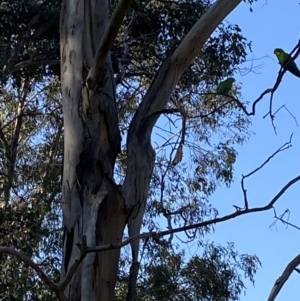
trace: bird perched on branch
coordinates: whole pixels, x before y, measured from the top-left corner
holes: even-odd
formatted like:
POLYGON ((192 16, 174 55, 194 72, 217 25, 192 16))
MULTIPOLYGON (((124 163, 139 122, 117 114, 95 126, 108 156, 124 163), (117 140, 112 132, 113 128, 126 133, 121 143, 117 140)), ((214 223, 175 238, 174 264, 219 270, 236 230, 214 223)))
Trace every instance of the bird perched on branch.
POLYGON ((228 95, 232 88, 233 82, 235 82, 235 79, 230 77, 223 81, 219 83, 218 87, 217 85, 216 94, 219 95, 228 95))
POLYGON ((275 56, 276 55, 280 65, 286 69, 288 71, 297 77, 299 77, 300 79, 300 71, 297 66, 293 58, 287 53, 283 51, 285 50, 278 48, 277 47, 274 51, 275 56))

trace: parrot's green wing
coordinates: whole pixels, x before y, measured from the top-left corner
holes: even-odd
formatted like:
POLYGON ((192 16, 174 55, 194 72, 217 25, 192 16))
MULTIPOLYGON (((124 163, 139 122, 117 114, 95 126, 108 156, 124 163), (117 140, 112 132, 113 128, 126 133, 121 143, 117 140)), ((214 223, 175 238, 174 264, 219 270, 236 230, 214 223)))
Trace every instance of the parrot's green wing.
POLYGON ((217 87, 216 92, 217 95, 227 94, 225 92, 228 90, 227 85, 225 81, 222 82, 221 81, 217 87))
POLYGON ((142 13, 142 8, 139 2, 139 0, 131 0, 130 7, 143 19, 147 22, 149 21, 146 16, 142 13))
POLYGON ((297 66, 295 62, 288 53, 284 52, 285 51, 279 48, 277 48, 274 50, 274 54, 276 55, 280 65, 283 67, 285 67, 286 70, 290 72, 294 75, 300 78, 300 71, 297 66))
POLYGON ((227 94, 231 91, 233 83, 236 80, 233 78, 229 78, 219 83, 218 87, 217 85, 216 94, 219 95, 229 95, 227 94))

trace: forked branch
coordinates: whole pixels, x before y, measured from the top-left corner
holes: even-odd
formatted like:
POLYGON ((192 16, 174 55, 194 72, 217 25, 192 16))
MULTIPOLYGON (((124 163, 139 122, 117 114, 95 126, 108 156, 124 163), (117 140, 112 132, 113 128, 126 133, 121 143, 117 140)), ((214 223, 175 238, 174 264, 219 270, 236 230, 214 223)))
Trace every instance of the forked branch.
MULTIPOLYGON (((247 191, 245 187, 245 179, 251 176, 260 170, 272 159, 278 154, 281 152, 286 150, 292 146, 291 144, 293 135, 293 133, 290 137, 289 141, 285 143, 280 147, 271 155, 258 167, 249 173, 245 175, 242 175, 241 186, 243 194, 244 200, 244 208, 247 209, 249 207, 247 195, 247 191)), ((241 208, 237 206, 233 206, 237 209, 241 209, 241 208)))
MULTIPOLYGON (((61 301, 65 301, 62 291, 68 284, 87 253, 109 251, 107 250, 119 249, 137 240, 151 238, 159 242, 160 242, 161 237, 184 231, 190 230, 206 226, 219 223, 250 213, 267 211, 272 208, 282 195, 292 186, 300 180, 300 175, 289 181, 265 206, 239 210, 225 216, 190 225, 158 232, 149 232, 136 235, 129 238, 120 243, 93 247, 83 247, 80 257, 76 260, 63 282, 58 285, 53 282, 50 277, 47 276, 38 265, 25 255, 11 248, 5 247, 0 247, 0 253, 7 253, 12 255, 27 264, 36 271, 41 280, 52 290, 53 290, 61 301)), ((277 295, 285 281, 287 280, 291 273, 300 263, 300 255, 298 255, 287 267, 282 276, 276 282, 269 298, 268 301, 273 301, 277 295)))
POLYGON ((94 61, 93 65, 89 71, 87 78, 86 84, 89 89, 93 90, 97 84, 108 53, 113 45, 113 44, 121 26, 124 18, 132 0, 120 0, 113 14, 108 27, 102 39, 94 61))
MULTIPOLYGON (((269 114, 272 120, 274 119, 274 115, 272 112, 273 101, 273 97, 275 92, 278 88, 286 71, 287 71, 285 67, 285 66, 282 66, 279 71, 278 74, 276 81, 273 87, 267 89, 263 92, 261 94, 253 103, 252 106, 252 110, 249 112, 243 104, 237 99, 231 96, 227 96, 229 97, 235 102, 236 102, 238 106, 242 109, 247 116, 254 116, 256 112, 256 107, 259 102, 263 99, 265 95, 271 93, 269 106, 269 110, 264 116, 265 119, 269 114)), ((290 55, 291 59, 289 60, 294 60, 299 56, 300 52, 300 39, 297 44, 291 52, 290 55)), ((287 61, 286 65, 289 63, 287 61)))
POLYGON ((151 237, 155 239, 160 239, 161 237, 180 232, 194 229, 214 224, 216 224, 247 214, 258 212, 263 212, 272 209, 274 205, 287 190, 296 183, 300 180, 300 174, 287 183, 271 200, 271 201, 264 206, 245 209, 240 210, 224 216, 217 218, 194 224, 190 225, 163 231, 159 232, 153 232, 143 233, 129 238, 118 244, 112 244, 87 248, 87 253, 104 251, 121 248, 136 240, 151 237))

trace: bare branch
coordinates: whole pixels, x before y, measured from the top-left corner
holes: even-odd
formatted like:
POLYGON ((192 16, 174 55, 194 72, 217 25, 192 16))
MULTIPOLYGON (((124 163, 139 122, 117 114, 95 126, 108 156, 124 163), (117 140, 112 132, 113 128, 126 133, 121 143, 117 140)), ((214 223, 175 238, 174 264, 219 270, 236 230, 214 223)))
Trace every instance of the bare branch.
MULTIPOLYGON (((181 138, 179 144, 179 145, 177 148, 175 156, 172 162, 173 165, 175 165, 179 163, 182 159, 183 153, 183 146, 185 142, 186 130, 186 114, 183 109, 171 108, 169 109, 165 109, 160 111, 153 114, 151 115, 159 114, 157 115, 164 114, 170 114, 179 113, 182 117, 182 121, 181 138)), ((172 149, 170 156, 172 157, 173 151, 176 149, 172 149)))
POLYGON ((270 88, 268 89, 267 89, 253 102, 252 107, 252 112, 248 114, 250 115, 254 115, 253 116, 255 115, 256 106, 258 102, 260 102, 261 99, 267 94, 272 92, 272 89, 270 88))
POLYGON ((300 254, 298 254, 287 266, 280 277, 276 280, 274 285, 269 296, 267 301, 274 301, 280 291, 285 283, 288 279, 292 273, 297 267, 300 263, 300 254))
POLYGON ((273 97, 275 92, 278 88, 283 77, 283 76, 287 70, 286 70, 285 66, 289 64, 290 61, 296 59, 300 53, 300 39, 297 44, 294 48, 290 54, 290 59, 285 65, 280 68, 276 81, 273 87, 267 89, 253 102, 252 107, 252 111, 248 112, 248 111, 242 102, 235 98, 231 96, 226 96, 231 98, 243 111, 247 116, 254 116, 256 112, 256 107, 258 103, 262 100, 265 95, 271 93, 270 99, 269 110, 263 117, 264 118, 270 115, 272 122, 273 127, 276 133, 276 129, 273 122, 275 113, 274 115, 272 112, 273 101, 273 97), (292 54, 295 52, 294 56, 292 54))
POLYGON ((288 113, 294 120, 297 127, 299 126, 296 118, 290 111, 286 106, 287 105, 283 105, 277 109, 274 114, 274 116, 282 109, 284 108, 288 113))
POLYGON ((260 207, 256 207, 248 209, 242 209, 234 212, 225 216, 194 224, 177 228, 175 228, 159 232, 151 232, 139 234, 131 237, 118 244, 110 244, 101 246, 91 247, 87 247, 87 253, 96 252, 101 252, 114 249, 119 249, 127 245, 136 240, 144 239, 150 237, 151 237, 157 240, 161 237, 180 232, 198 228, 227 221, 234 218, 247 214, 259 212, 263 212, 271 209, 274 205, 279 199, 289 188, 300 180, 300 174, 298 176, 289 181, 271 200, 269 203, 264 206, 260 207))
POLYGON ((269 115, 272 120, 274 119, 274 115, 272 112, 273 100, 273 96, 275 92, 279 86, 284 74, 287 70, 286 67, 291 61, 296 59, 300 53, 300 39, 297 44, 294 48, 289 55, 290 55, 290 59, 285 63, 285 65, 280 68, 276 82, 272 89, 271 93, 269 109, 268 113, 264 115, 264 118, 268 116, 269 115), (293 55, 294 51, 296 53, 293 55))
POLYGON ((287 209, 279 216, 277 216, 275 209, 274 212, 274 217, 276 220, 269 226, 271 227, 275 225, 277 221, 281 221, 284 224, 288 226, 290 226, 298 230, 300 230, 300 227, 297 226, 289 222, 288 223, 289 217, 290 212, 289 209, 287 209), (285 218, 284 220, 284 218, 287 213, 288 215, 287 221, 285 218))
POLYGON ((285 143, 280 147, 270 156, 258 167, 249 173, 245 175, 243 175, 243 179, 248 177, 252 175, 257 172, 257 171, 261 169, 273 158, 279 153, 291 147, 293 145, 291 145, 293 134, 291 134, 289 141, 285 143))
MULTIPOLYGON (((35 270, 45 285, 55 292, 60 301, 66 301, 66 299, 62 292, 70 282, 77 269, 87 253, 108 251, 107 250, 119 249, 137 240, 144 239, 151 237, 155 240, 160 242, 161 237, 184 231, 195 229, 197 228, 219 223, 250 213, 267 211, 272 208, 278 199, 294 184, 300 180, 300 175, 299 175, 287 183, 274 197, 267 205, 261 207, 257 207, 249 209, 240 210, 225 216, 187 226, 171 229, 159 232, 151 232, 139 234, 131 237, 118 244, 111 244, 93 247, 86 247, 86 238, 83 236, 82 245, 78 245, 80 248, 80 257, 74 262, 64 280, 57 286, 43 271, 35 262, 25 255, 12 248, 6 247, 0 247, 0 253, 8 253, 19 259, 35 270)), ((268 301, 273 301, 280 290, 283 284, 288 278, 291 273, 290 268, 294 269, 300 262, 300 255, 298 255, 288 266, 283 274, 286 278, 282 278, 283 280, 279 282, 277 280, 271 294, 275 297, 271 300, 269 296, 268 301), (295 264, 296 260, 298 264, 295 264)))
MULTIPOLYGON (((245 175, 242 175, 241 186, 243 194, 244 202, 244 208, 247 209, 248 209, 249 205, 247 195, 247 190, 245 187, 245 179, 249 177, 260 170, 261 169, 273 158, 279 153, 291 147, 291 143, 293 135, 293 133, 290 137, 289 141, 285 143, 280 147, 270 156, 258 167, 249 173, 245 175)), ((233 206, 237 209, 235 210, 240 210, 241 208, 237 206, 233 206)))

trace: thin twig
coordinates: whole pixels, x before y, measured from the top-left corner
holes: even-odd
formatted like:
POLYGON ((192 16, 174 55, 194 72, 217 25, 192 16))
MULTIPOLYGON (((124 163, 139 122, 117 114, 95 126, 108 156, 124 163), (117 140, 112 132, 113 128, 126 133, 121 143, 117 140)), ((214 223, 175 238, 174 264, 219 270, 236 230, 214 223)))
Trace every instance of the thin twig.
MULTIPOLYGON (((280 147, 270 156, 258 167, 249 173, 245 175, 242 175, 241 186, 243 194, 244 202, 244 208, 247 209, 249 207, 247 195, 247 190, 245 187, 245 179, 249 177, 260 170, 261 169, 273 158, 279 153, 291 147, 291 145, 293 134, 291 134, 289 141, 285 143, 280 147)), ((235 207, 237 211, 241 209, 241 208, 237 206, 233 206, 235 207)))
POLYGON ((249 173, 245 175, 243 175, 243 178, 246 178, 252 175, 257 172, 257 171, 261 169, 273 158, 279 153, 291 147, 291 145, 293 134, 291 134, 289 141, 285 143, 280 147, 270 156, 258 167, 249 173))
POLYGON ((288 223, 289 217, 290 212, 289 209, 287 209, 279 216, 277 216, 275 209, 274 212, 274 217, 276 220, 269 226, 271 227, 275 225, 277 221, 281 221, 284 224, 288 226, 290 226, 298 230, 300 230, 300 227, 297 226, 289 222, 288 223), (284 217, 287 213, 288 215, 288 217, 286 221, 284 218, 284 217))

